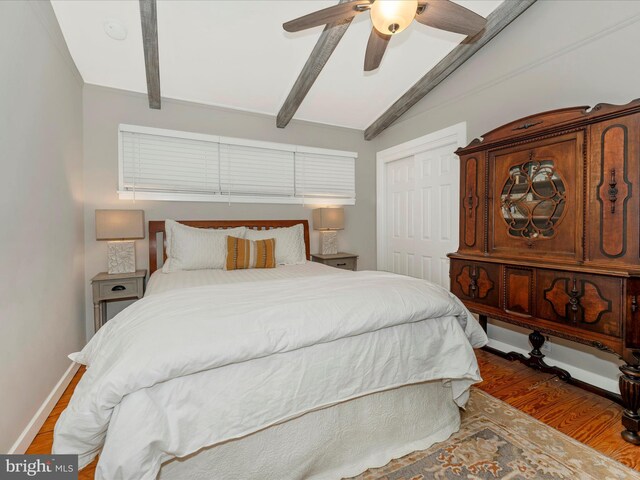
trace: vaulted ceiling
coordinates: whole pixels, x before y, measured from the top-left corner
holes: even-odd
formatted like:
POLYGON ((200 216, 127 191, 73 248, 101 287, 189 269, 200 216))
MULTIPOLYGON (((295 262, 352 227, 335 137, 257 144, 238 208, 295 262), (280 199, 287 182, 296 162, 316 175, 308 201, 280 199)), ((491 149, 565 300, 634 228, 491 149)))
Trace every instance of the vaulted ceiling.
MULTIPOLYGON (((271 1, 267 0, 221 1, 185 1, 159 0, 157 7, 160 74, 162 97, 196 102, 276 115, 283 103, 322 31, 322 27, 291 34, 281 29, 284 22, 313 11, 336 4, 336 0, 271 1)), ((371 27, 367 12, 356 17, 295 115, 299 119, 364 130, 410 87, 460 43, 464 36, 427 27, 416 22, 392 39, 379 70, 363 72, 364 54, 371 27)), ((72 55, 85 82, 143 93, 147 92, 139 6, 139 1, 52 0, 52 4, 72 55), (127 37, 119 42, 106 35, 103 24, 113 19, 127 28, 127 37)), ((501 4, 503 0, 455 0, 460 4, 485 17, 501 4)))

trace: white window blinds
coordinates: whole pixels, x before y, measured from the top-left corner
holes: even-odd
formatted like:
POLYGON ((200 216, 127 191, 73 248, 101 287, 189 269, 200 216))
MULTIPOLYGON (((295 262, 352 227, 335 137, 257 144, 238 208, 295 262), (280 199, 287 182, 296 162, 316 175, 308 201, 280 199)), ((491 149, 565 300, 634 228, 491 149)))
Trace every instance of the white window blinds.
POLYGON ((355 163, 356 153, 183 132, 120 124, 119 135, 119 198, 137 198, 141 199, 270 203, 312 203, 355 204, 355 163))
POLYGON ((289 151, 220 143, 220 154, 221 160, 220 165, 221 187, 222 193, 241 194, 266 195, 294 196, 294 151, 289 151))
POLYGON ((355 198, 355 162, 353 157, 311 153, 297 152, 295 160, 296 164, 295 175, 296 195, 308 197, 330 197, 355 198))
POLYGON ((204 141, 131 132, 122 132, 121 140, 123 161, 123 188, 138 191, 194 192, 201 193, 213 193, 219 191, 219 164, 218 145, 204 141))

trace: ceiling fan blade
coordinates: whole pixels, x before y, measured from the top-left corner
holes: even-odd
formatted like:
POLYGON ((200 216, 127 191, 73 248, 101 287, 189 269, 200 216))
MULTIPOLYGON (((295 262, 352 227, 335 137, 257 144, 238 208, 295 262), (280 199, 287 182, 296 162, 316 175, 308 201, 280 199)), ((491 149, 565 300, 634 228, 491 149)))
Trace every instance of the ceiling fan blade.
POLYGON ((426 8, 421 12, 416 15, 415 19, 421 23, 439 29, 466 35, 474 35, 483 29, 487 23, 485 18, 468 9, 449 0, 429 0, 426 2, 420 2, 420 6, 426 4, 426 8))
POLYGON ((322 25, 338 21, 351 19, 359 13, 366 11, 368 6, 372 5, 372 0, 352 0, 352 1, 339 4, 309 14, 290 21, 283 24, 283 28, 288 32, 295 32, 322 25))
POLYGON ((392 35, 386 35, 381 33, 373 27, 368 41, 364 64, 364 71, 371 71, 377 69, 379 66, 383 57, 390 39, 392 35))

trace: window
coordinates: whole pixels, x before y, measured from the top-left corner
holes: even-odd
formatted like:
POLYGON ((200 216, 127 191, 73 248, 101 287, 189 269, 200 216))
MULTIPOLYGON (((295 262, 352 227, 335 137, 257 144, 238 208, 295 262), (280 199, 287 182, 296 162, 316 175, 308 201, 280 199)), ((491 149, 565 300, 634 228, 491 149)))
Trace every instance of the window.
POLYGON ((219 158, 218 145, 207 141, 121 131, 122 162, 121 167, 122 177, 121 190, 144 192, 207 193, 219 191, 219 158))
POLYGON ((119 125, 119 198, 124 199, 172 200, 225 202, 280 203, 302 204, 309 203, 355 204, 355 160, 357 153, 182 132, 126 125, 119 125))
POLYGON ((355 157, 342 155, 342 152, 324 153, 313 152, 308 148, 307 151, 296 152, 295 159, 295 178, 296 194, 305 196, 339 198, 355 198, 355 157))
POLYGON ((291 197, 295 195, 294 180, 294 159, 295 151, 291 150, 263 148, 260 147, 220 143, 221 156, 220 167, 221 193, 238 194, 269 195, 291 197))

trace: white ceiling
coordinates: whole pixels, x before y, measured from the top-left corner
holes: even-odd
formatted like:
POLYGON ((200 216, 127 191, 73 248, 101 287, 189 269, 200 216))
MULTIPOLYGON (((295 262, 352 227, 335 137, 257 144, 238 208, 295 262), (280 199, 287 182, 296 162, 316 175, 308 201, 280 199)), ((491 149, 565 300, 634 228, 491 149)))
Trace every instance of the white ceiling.
MULTIPOLYGON (((292 34, 286 33, 281 26, 283 22, 337 3, 330 0, 301 0, 187 1, 159 0, 158 17, 161 93, 165 97, 276 115, 316 42, 322 27, 292 34)), ((430 28, 416 22, 392 40, 379 69, 373 72, 363 73, 364 56, 371 25, 368 13, 362 13, 354 20, 298 111, 295 118, 328 124, 364 129, 462 40, 463 36, 430 28)), ((138 0, 51 0, 72 56, 86 83, 146 93, 146 84, 138 0), (121 22, 129 29, 125 41, 112 40, 104 33, 103 23, 111 18, 121 22)), ((503 0, 455 0, 484 17, 494 10, 503 0)))

